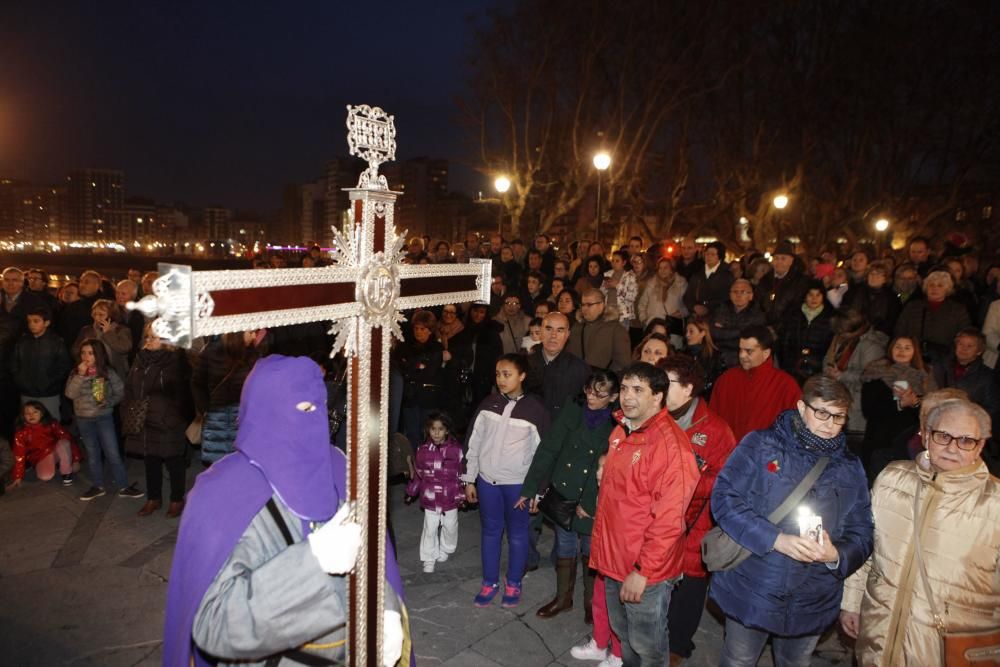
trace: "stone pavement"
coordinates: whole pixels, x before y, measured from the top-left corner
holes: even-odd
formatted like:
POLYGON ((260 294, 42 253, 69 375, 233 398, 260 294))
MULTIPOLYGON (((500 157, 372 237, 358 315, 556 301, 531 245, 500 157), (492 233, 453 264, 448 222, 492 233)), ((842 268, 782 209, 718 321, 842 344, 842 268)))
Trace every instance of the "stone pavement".
MULTIPOLYGON (((30 471, 24 485, 0 498, 0 664, 23 666, 79 665, 108 667, 160 664, 166 585, 178 523, 159 513, 145 519, 135 516, 143 501, 109 495, 86 504, 76 498, 86 488, 83 480, 66 489, 55 482, 39 483, 30 471)), ((582 585, 577 585, 575 609, 550 620, 537 619, 533 611, 549 600, 555 589, 555 572, 546 566, 524 577, 524 600, 518 609, 504 611, 497 600, 489 609, 477 610, 471 603, 480 583, 479 524, 477 512, 461 513, 458 552, 431 574, 424 574, 416 552, 423 519, 419 507, 402 503, 402 487, 392 487, 392 514, 419 665, 534 667, 548 665, 586 665, 569 656, 569 649, 589 636, 582 618, 582 585)), ((696 637, 697 651, 686 666, 718 665, 722 626, 707 612, 696 637)), ((851 664, 849 652, 833 634, 822 643, 812 663, 819 666, 851 664)), ((142 462, 128 459, 129 477, 143 487, 142 462)), ((544 555, 552 548, 552 531, 545 529, 539 547, 544 555)), ((189 487, 200 466, 196 463, 188 471, 189 487)), ((759 665, 771 665, 768 650, 759 665)))

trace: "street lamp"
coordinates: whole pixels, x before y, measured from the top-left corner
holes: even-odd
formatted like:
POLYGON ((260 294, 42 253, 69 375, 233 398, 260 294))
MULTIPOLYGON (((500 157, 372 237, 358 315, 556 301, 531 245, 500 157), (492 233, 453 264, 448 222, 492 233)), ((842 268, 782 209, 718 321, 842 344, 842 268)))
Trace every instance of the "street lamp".
POLYGON ((773 200, 773 204, 775 208, 781 210, 786 208, 789 202, 788 196, 784 194, 780 194, 775 196, 773 200))
POLYGON ((883 217, 879 219, 875 222, 874 226, 879 235, 879 247, 880 253, 884 248, 885 235, 890 225, 889 220, 883 217))
POLYGON ((601 217, 601 194, 602 178, 603 172, 609 168, 611 163, 611 156, 605 151, 600 151, 594 155, 593 160, 594 167, 598 170, 598 177, 597 200, 595 227, 595 240, 600 243, 599 229, 601 217))
POLYGON ((503 195, 510 189, 511 185, 510 179, 503 175, 499 175, 494 182, 494 187, 501 196, 499 199, 498 216, 498 233, 502 235, 502 223, 504 206, 503 205, 503 195))

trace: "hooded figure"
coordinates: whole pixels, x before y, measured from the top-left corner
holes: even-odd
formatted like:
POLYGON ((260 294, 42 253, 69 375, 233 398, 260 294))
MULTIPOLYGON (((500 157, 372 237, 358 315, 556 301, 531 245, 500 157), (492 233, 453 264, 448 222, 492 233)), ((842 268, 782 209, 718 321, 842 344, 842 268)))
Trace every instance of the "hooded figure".
MULTIPOLYGON (((344 523, 345 511, 337 512, 346 499, 345 456, 329 444, 326 392, 320 368, 309 359, 272 356, 259 360, 244 384, 235 450, 197 478, 181 523, 168 587, 163 664, 172 667, 218 664, 264 664, 269 658, 279 658, 279 664, 296 664, 295 658, 308 657, 313 665, 343 659, 348 605, 345 576, 353 567, 361 537, 356 524, 344 523)), ((393 629, 390 614, 402 613, 402 586, 391 545, 386 541, 386 577, 397 595, 386 594, 386 655, 398 658, 402 636, 398 614, 393 629)))

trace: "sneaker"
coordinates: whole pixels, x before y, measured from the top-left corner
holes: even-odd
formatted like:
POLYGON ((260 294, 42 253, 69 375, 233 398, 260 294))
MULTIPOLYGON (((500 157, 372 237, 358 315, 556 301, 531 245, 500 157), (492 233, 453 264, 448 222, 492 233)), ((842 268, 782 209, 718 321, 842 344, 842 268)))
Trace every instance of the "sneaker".
POLYGON ((448 554, 444 553, 443 553, 437 557, 436 561, 440 563, 446 562, 448 560, 449 556, 448 554))
POLYGON ((590 638, 586 643, 581 645, 572 647, 570 651, 572 657, 578 660, 597 661, 604 661, 608 657, 608 653, 606 649, 598 647, 594 638, 590 638))
POLYGON ((69 474, 62 475, 62 486, 72 486, 75 480, 74 475, 71 473, 69 474))
POLYGON ((490 585, 484 582, 481 587, 481 589, 474 599, 474 603, 476 607, 483 608, 489 606, 499 591, 499 583, 497 583, 490 585))
POLYGON ((423 573, 433 573, 435 568, 435 561, 425 561, 423 564, 423 573))
POLYGON ((104 489, 100 487, 96 487, 92 486, 84 494, 79 497, 80 500, 85 501, 89 501, 94 499, 105 495, 106 493, 104 489))
POLYGON ((508 583, 507 582, 501 604, 502 608, 512 608, 518 606, 521 600, 521 586, 508 583))
POLYGON ((117 493, 118 497, 129 498, 133 498, 137 499, 142 498, 146 495, 137 489, 134 484, 124 488, 120 489, 117 493))
POLYGON ((600 663, 599 663, 597 667, 623 667, 623 659, 614 655, 609 653, 607 657, 600 663))

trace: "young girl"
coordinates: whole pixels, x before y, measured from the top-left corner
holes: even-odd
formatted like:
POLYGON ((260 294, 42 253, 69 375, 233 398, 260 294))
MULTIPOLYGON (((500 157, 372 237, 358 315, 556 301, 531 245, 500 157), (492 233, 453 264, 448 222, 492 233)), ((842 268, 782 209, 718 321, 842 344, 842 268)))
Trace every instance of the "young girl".
POLYGON ((443 562, 457 549, 458 529, 458 508, 465 500, 465 494, 460 480, 462 455, 461 444, 453 437, 451 419, 445 412, 431 411, 424 424, 425 440, 416 451, 415 474, 407 485, 406 492, 409 501, 418 496, 424 513, 424 522, 420 545, 420 557, 423 563, 423 572, 432 573, 436 562, 443 562))
POLYGON ((15 434, 13 452, 15 463, 12 474, 11 489, 21 485, 27 462, 34 466, 39 481, 47 481, 53 479, 57 465, 62 478, 63 485, 68 486, 73 484, 75 470, 79 469, 81 454, 72 437, 50 414, 43 404, 33 400, 24 403, 15 434))
POLYGON ((524 394, 523 385, 527 369, 525 357, 515 354, 503 354, 496 363, 496 390, 480 404, 469 434, 466 473, 461 479, 466 483, 465 492, 468 503, 480 502, 481 542, 483 577, 481 589, 474 602, 477 607, 487 607, 499 591, 499 566, 502 536, 506 529, 509 557, 502 606, 508 608, 518 605, 521 597, 521 582, 526 566, 529 542, 529 513, 527 507, 516 508, 522 484, 540 440, 548 430, 550 419, 544 405, 537 397, 524 394))
POLYGON ((92 486, 79 499, 87 501, 104 495, 102 451, 111 467, 120 497, 143 498, 143 493, 128 485, 126 472, 119 450, 112 412, 113 406, 119 403, 123 396, 123 381, 109 365, 104 345, 96 339, 85 339, 79 347, 79 364, 67 380, 65 395, 72 400, 82 440, 86 450, 92 486))

